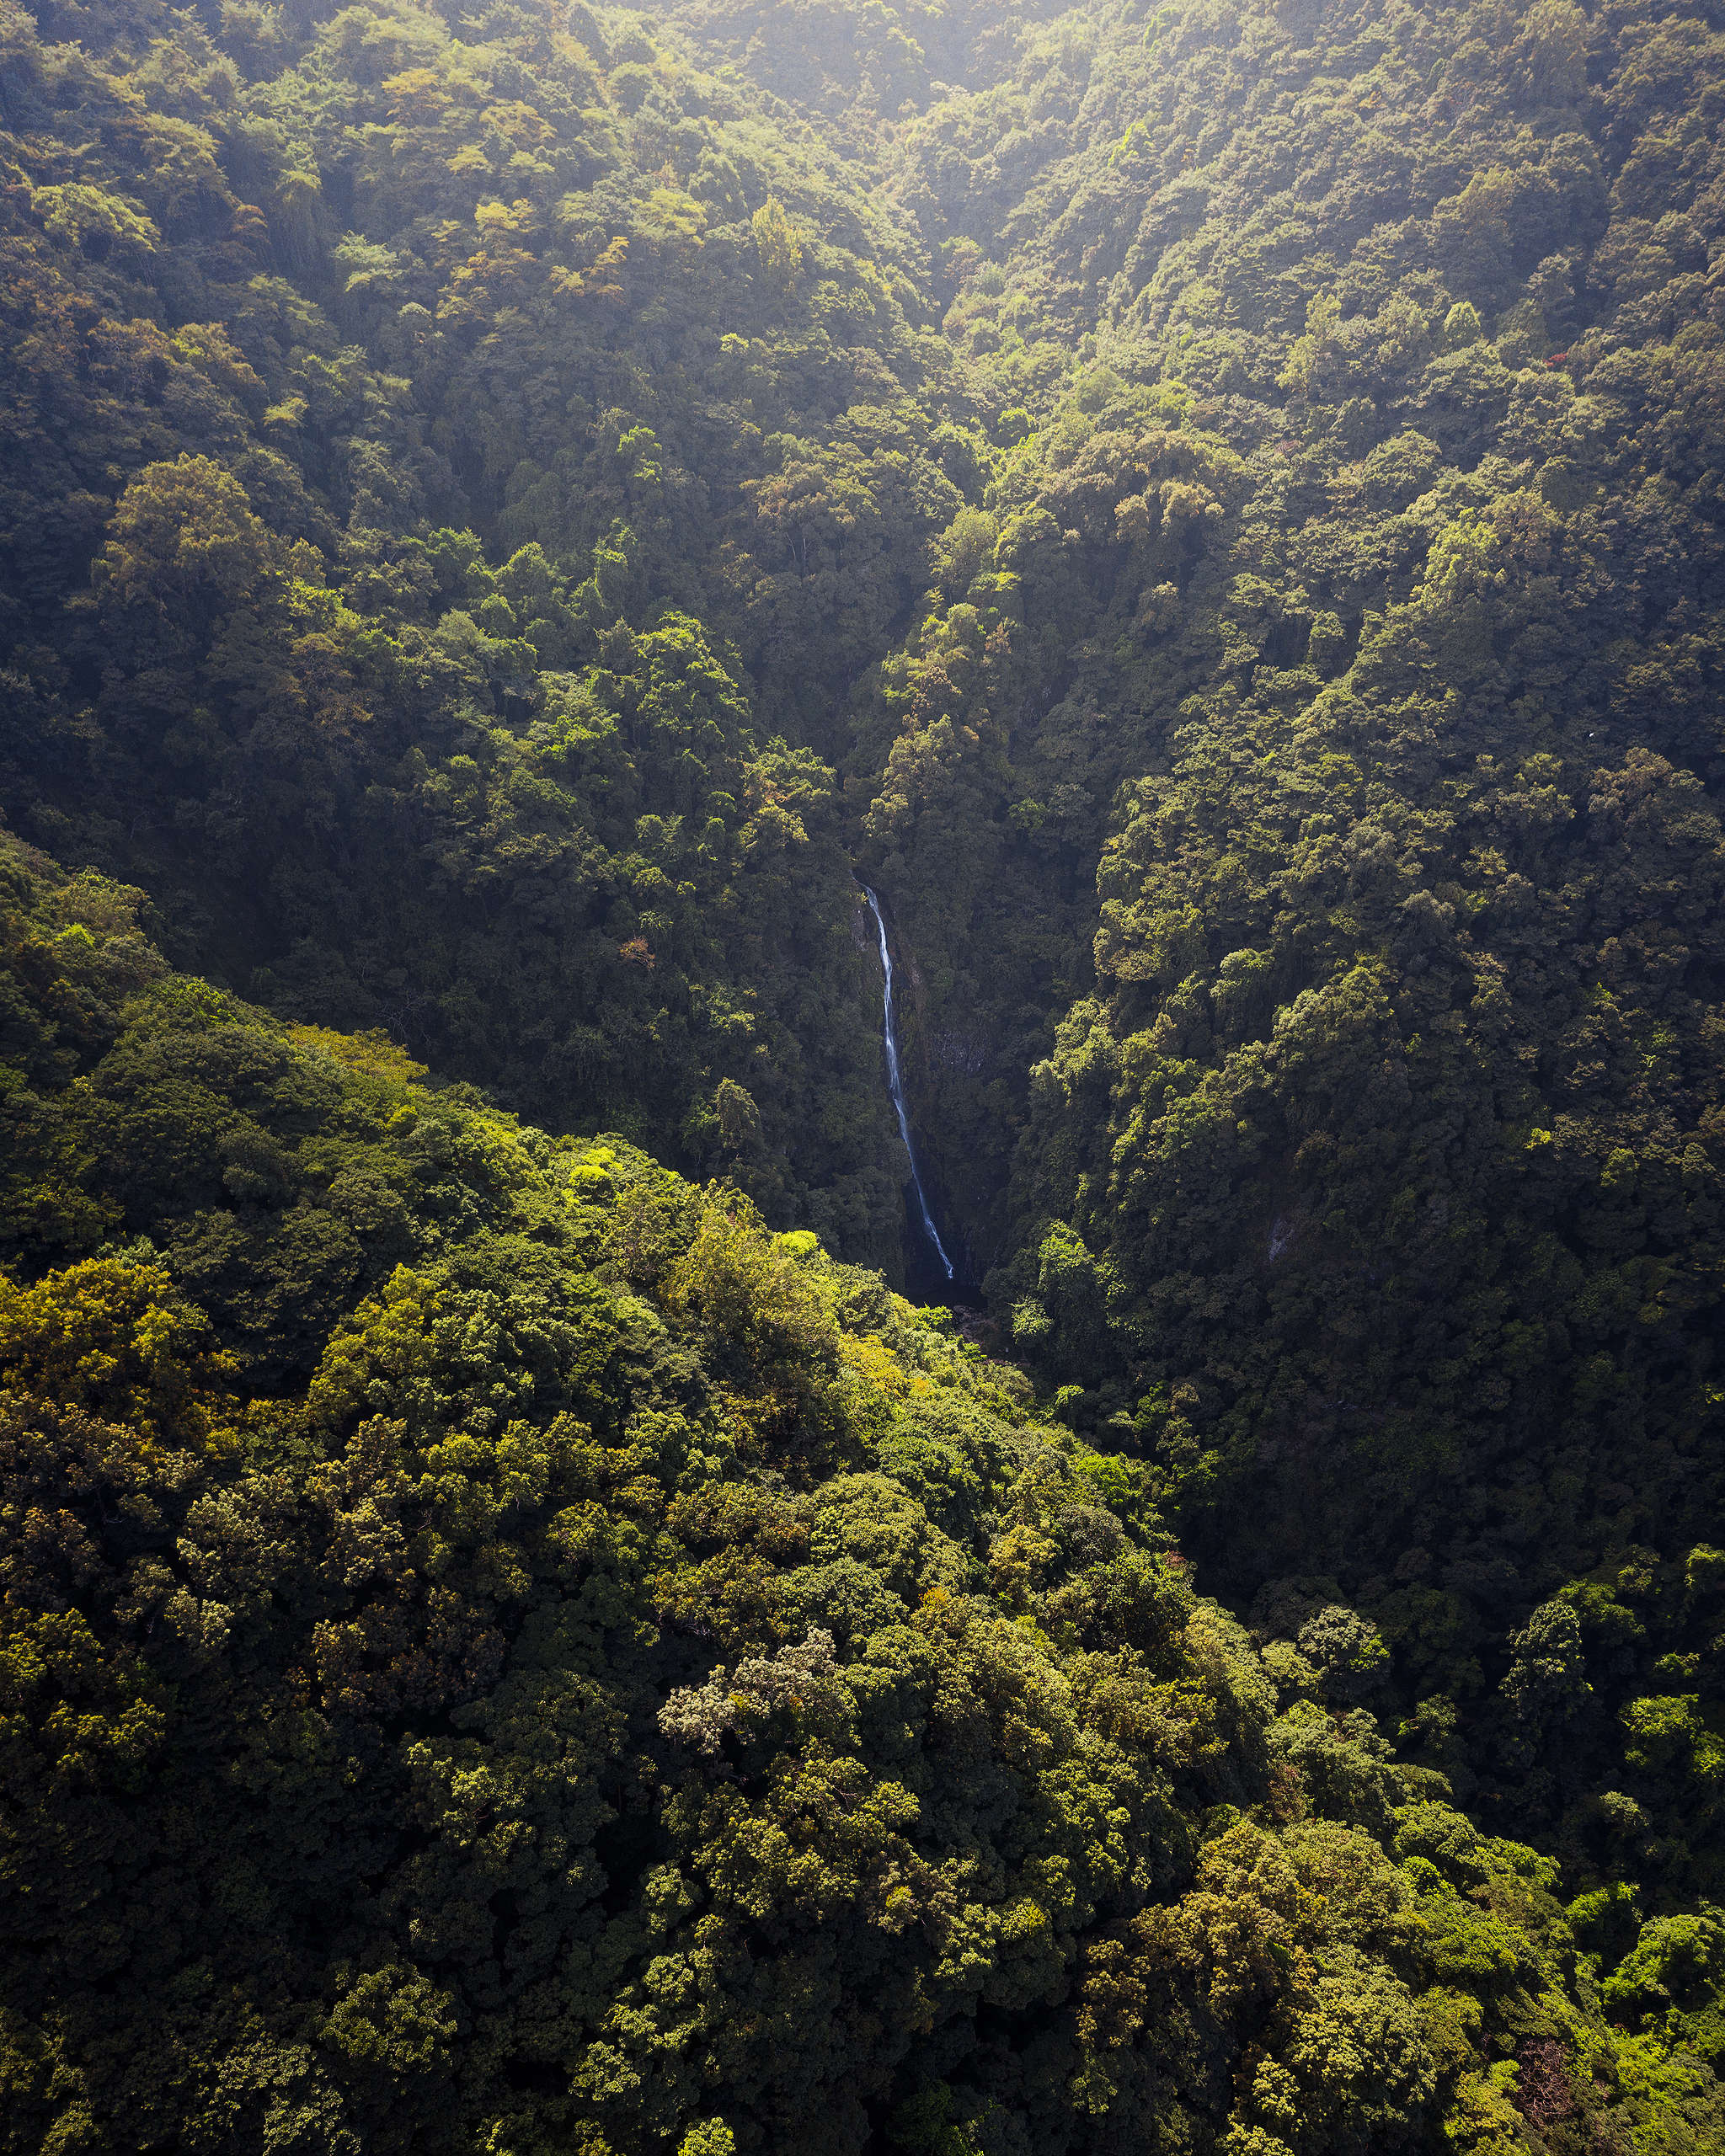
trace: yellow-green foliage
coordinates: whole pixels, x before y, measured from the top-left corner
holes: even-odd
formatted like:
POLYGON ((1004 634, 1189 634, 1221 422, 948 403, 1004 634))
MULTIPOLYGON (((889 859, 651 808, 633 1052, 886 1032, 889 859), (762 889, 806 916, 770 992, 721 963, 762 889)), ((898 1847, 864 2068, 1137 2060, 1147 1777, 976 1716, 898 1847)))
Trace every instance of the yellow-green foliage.
MULTIPOLYGON (((1243 1632, 1188 1584, 1137 1464, 1030 1415, 1026 1381, 800 1233, 774 1234, 734 1186, 693 1187, 618 1139, 553 1140, 426 1076, 387 1043, 296 1027, 149 962, 132 893, 7 857, 8 1148, 1 1194, 16 1277, 0 1280, 0 1460, 8 1947, 0 2001, 8 2148, 863 2148, 872 2106, 980 2144, 1008 2129, 1071 2147, 1169 2134, 1300 2152, 1441 2137, 1501 2105, 1511 2057, 1557 2058, 1577 2113, 1607 2132, 1658 2113, 1673 2076, 1704 2086, 1717 1943, 1704 1924, 1650 1924, 1606 1992, 1646 2023, 1621 2078, 1597 1994, 1532 1852, 1481 1840, 1429 1774, 1396 1768, 1368 1715, 1305 1702, 1284 1714, 1243 1632), (64 1262, 43 1219, 100 1222, 101 1251, 64 1262)), ((1370 1681, 1372 1657, 1333 1611, 1300 1636, 1316 1666, 1370 1681)))

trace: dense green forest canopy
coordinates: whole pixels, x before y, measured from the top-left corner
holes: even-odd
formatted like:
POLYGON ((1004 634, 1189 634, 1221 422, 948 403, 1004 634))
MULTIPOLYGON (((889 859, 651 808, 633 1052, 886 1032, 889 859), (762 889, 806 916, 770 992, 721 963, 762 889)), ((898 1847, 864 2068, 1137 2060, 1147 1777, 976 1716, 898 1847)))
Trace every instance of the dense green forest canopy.
POLYGON ((1725 2148, 1725 10, 1711 0, 674 0, 649 14, 547 0, 48 0, 0 5, 0 2132, 8 2150, 911 2156, 1366 2156, 1397 2148, 1674 2156, 1725 2148), (906 1303, 905 1158, 881 1070, 881 976, 865 885, 890 926, 911 1119, 942 1226, 987 1311, 906 1303))
MULTIPOLYGON (((1153 1503, 1150 1468, 1035 1414, 1029 1383, 799 1231, 774 1234, 740 1192, 689 1185, 618 1138, 551 1138, 427 1075, 386 1039, 286 1022, 169 968, 139 929, 142 894, 13 850, 0 863, 8 1138, 0 1214, 12 1250, 73 1230, 99 1250, 0 1284, 0 1478, 8 1546, 1 1662, 6 2146, 35 2149, 862 2150, 1184 2147, 1305 2152, 1445 2143, 1716 2148, 1725 1922, 1709 1906, 1658 1914, 1616 1878, 1564 1902, 1557 1861, 1474 1825, 1439 1771, 1398 1761, 1373 1711, 1385 1645, 1356 1611, 1310 1596, 1294 1643, 1263 1651, 1193 1585, 1153 1503)), ((1510 1691, 1519 1711, 1561 1712, 1578 1681, 1574 1609, 1610 1624, 1608 1596, 1530 1625, 1510 1691)), ((1658 1595, 1668 1622, 1717 1596, 1725 1556, 1703 1547, 1658 1595)), ((1637 1730, 1663 1758, 1682 1737, 1654 1712, 1637 1730)))

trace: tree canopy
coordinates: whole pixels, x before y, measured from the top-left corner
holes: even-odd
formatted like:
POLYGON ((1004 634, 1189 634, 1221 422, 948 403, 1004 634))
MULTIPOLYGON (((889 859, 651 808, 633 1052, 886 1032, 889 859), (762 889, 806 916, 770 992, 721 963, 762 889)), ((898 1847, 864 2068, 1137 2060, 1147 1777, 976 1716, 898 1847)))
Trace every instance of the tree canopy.
POLYGON ((1 2136, 13 2150, 866 2156, 1341 2156, 1405 2149, 1682 2156, 1724 2147, 1724 1289, 1725 19, 1708 0, 672 0, 652 14, 556 0, 0 0, 0 1619, 1 2136), (941 1230, 986 1309, 914 1307, 900 1127, 884 1083, 879 934, 890 936, 908 1118, 941 1230))

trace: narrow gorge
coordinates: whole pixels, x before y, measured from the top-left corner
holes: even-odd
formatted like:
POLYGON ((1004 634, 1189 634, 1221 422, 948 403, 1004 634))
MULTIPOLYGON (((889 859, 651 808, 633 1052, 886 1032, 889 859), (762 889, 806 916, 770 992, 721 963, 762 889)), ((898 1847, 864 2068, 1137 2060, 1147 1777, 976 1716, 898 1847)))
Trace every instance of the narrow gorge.
MULTIPOLYGON (((876 894, 865 887, 862 893, 876 930, 883 978, 883 1043, 888 1087, 905 1155, 914 1201, 906 1225, 910 1237, 925 1246, 946 1285, 951 1289, 957 1277, 936 1223, 919 1167, 903 1089, 894 991, 894 969, 884 915, 876 894)), ((906 1270, 914 1273, 920 1269, 913 1263, 906 1270)))

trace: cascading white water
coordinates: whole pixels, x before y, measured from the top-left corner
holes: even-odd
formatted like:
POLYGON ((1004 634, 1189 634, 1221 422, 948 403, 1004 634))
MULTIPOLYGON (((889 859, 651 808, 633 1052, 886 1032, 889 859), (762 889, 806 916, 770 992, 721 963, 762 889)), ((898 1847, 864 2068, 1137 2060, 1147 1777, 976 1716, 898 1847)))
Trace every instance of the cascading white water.
POLYGON ((945 1250, 932 1214, 920 1174, 903 1093, 896 1030, 894 992, 894 971, 882 910, 874 892, 864 886, 864 896, 875 921, 884 979, 884 1027, 889 1091, 909 1160, 911 1181, 919 1209, 922 1227, 950 1282, 955 1278, 953 1267, 945 1250))

